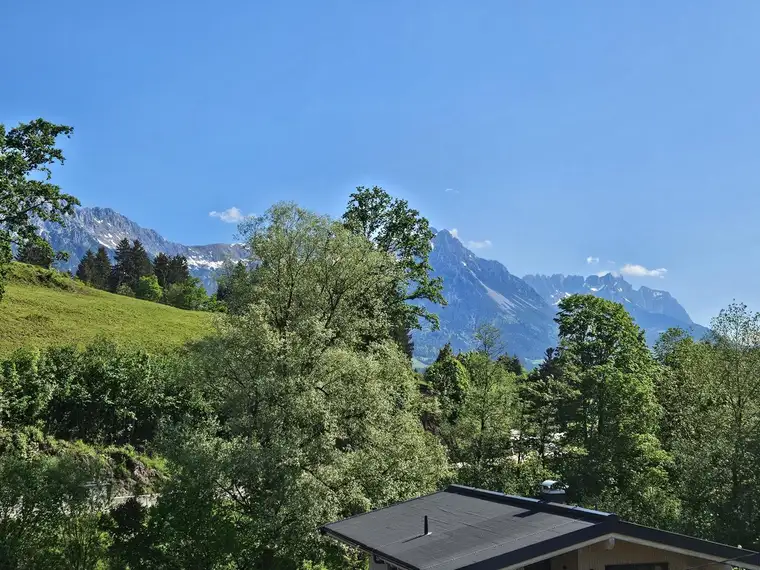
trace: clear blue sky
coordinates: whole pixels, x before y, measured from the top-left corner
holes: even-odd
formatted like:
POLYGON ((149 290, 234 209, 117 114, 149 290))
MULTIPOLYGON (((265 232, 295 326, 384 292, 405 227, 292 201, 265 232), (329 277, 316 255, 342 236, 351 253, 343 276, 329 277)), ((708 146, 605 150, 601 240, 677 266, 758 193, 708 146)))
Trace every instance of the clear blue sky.
POLYGON ((235 226, 208 215, 235 206, 244 213, 261 212, 275 201, 289 199, 325 213, 339 214, 353 185, 378 183, 409 200, 438 227, 456 228, 463 241, 483 242, 478 254, 502 261, 514 273, 590 273, 627 264, 668 270, 664 277, 631 278, 632 282, 671 290, 698 321, 705 322, 735 297, 760 310, 760 222, 760 1, 574 2, 345 0, 289 2, 38 1, 8 2, 2 11, 4 55, 0 93, 0 121, 9 124, 39 116, 76 127, 57 181, 86 205, 109 206, 176 241, 199 243, 232 240, 235 226))

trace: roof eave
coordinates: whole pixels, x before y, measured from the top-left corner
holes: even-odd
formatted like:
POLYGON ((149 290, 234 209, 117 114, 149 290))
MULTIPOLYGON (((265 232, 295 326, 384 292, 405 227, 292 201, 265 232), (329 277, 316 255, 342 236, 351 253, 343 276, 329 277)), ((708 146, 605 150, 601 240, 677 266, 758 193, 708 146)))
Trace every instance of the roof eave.
POLYGON ((349 546, 362 550, 387 562, 397 567, 401 570, 421 570, 420 568, 401 561, 378 550, 329 528, 327 525, 319 528, 320 533, 327 535, 349 546))

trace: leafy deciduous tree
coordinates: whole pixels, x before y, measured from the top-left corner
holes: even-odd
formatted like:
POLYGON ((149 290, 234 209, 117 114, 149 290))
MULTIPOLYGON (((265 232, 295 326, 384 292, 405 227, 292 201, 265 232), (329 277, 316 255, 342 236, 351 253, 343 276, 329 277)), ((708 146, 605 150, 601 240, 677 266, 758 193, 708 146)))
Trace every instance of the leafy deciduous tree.
POLYGON ((20 262, 38 266, 48 269, 51 267, 56 258, 55 252, 47 241, 38 236, 34 237, 23 242, 17 254, 16 259, 20 262))
POLYGON ((622 305, 590 295, 574 295, 560 301, 558 319, 560 340, 559 357, 563 381, 567 383, 572 399, 567 403, 563 429, 564 458, 557 465, 575 497, 582 502, 599 505, 646 523, 670 524, 677 515, 678 503, 668 490, 667 468, 671 459, 662 449, 656 435, 660 410, 655 395, 656 365, 644 339, 644 333, 633 321, 622 305))
POLYGON ((73 213, 74 206, 80 204, 76 198, 62 192, 58 186, 50 182, 52 175, 51 166, 56 163, 64 164, 63 151, 55 146, 58 136, 69 136, 74 130, 69 126, 53 124, 40 118, 28 123, 21 123, 16 127, 9 130, 0 123, 0 301, 3 294, 3 284, 7 265, 11 259, 11 244, 33 239, 36 234, 36 220, 63 223, 65 215, 73 213))
POLYGON ((379 250, 392 254, 404 272, 385 297, 394 330, 392 335, 404 348, 410 330, 420 328, 420 317, 437 327, 439 318, 425 307, 423 302, 445 305, 441 279, 431 277, 432 268, 429 263, 429 255, 432 248, 431 241, 434 236, 427 220, 415 210, 410 208, 405 200, 395 199, 380 187, 368 188, 358 186, 352 195, 342 219, 347 228, 371 241, 379 250))

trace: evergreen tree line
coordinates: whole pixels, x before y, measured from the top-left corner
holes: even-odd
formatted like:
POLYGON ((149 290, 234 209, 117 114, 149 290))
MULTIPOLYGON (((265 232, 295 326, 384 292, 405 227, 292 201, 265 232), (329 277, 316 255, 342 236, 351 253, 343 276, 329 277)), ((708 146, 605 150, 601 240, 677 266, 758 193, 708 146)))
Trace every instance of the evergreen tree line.
POLYGON ((186 256, 178 255, 170 257, 161 252, 152 260, 139 240, 130 241, 125 237, 117 245, 112 265, 105 247, 100 246, 95 254, 90 249, 81 259, 76 272, 76 278, 97 288, 150 301, 165 303, 179 308, 197 310, 214 310, 218 305, 214 297, 209 298, 199 279, 191 277, 186 256))

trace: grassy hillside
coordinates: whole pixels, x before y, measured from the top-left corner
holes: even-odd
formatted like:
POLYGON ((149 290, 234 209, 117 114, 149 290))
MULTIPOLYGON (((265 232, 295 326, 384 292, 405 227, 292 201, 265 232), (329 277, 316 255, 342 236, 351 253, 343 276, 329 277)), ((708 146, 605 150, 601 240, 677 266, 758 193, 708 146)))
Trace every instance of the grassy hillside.
POLYGON ((59 273, 19 263, 12 263, 5 296, 0 303, 0 354, 6 354, 19 347, 71 343, 85 343, 97 337, 113 338, 123 344, 143 347, 150 350, 161 350, 178 346, 189 340, 201 337, 212 328, 212 314, 186 311, 154 303, 126 297, 90 288, 59 273))

